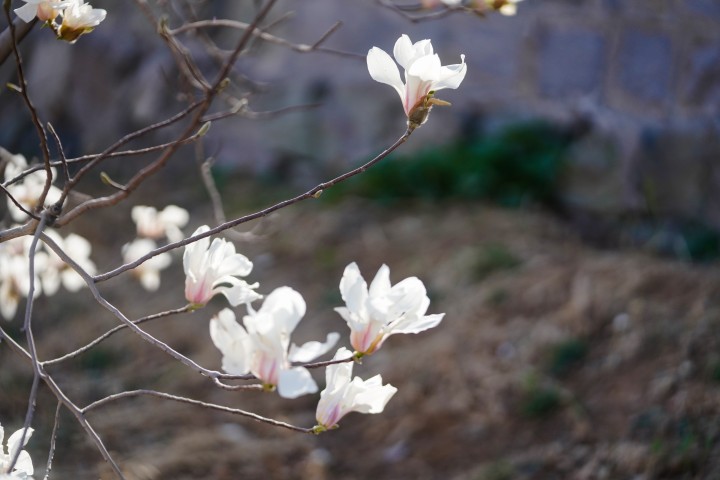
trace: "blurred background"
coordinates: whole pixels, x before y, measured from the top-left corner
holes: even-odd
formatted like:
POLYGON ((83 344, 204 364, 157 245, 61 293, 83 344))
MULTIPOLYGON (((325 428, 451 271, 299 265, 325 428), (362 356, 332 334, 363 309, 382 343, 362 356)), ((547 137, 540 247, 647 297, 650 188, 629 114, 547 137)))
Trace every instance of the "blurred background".
MULTIPOLYGON (((320 201, 291 207, 253 226, 258 238, 236 244, 256 265, 251 277, 265 294, 281 284, 299 289, 310 306, 296 343, 348 328, 331 309, 342 304, 337 287, 344 266, 356 260, 369 280, 383 263, 390 265, 393 282, 416 275, 426 283, 432 302, 430 313, 447 313, 439 328, 410 338, 394 337, 355 372, 365 378, 378 373, 400 390, 381 416, 346 416, 339 430, 310 438, 227 416, 151 399, 127 400, 88 417, 132 479, 238 478, 539 479, 720 479, 720 272, 720 4, 715 0, 524 0, 515 17, 458 12, 439 19, 414 22, 370 0, 279 1, 269 22, 295 12, 269 31, 296 44, 312 44, 338 20, 344 24, 322 45, 347 54, 298 51, 260 41, 238 62, 236 87, 256 115, 240 115, 214 123, 200 150, 184 147, 166 170, 138 191, 133 204, 177 204, 192 211, 188 234, 198 225, 213 222, 207 194, 198 180, 197 156, 216 158, 213 174, 229 217, 250 213, 366 161, 405 132, 405 119, 396 93, 369 78, 364 56, 373 45, 389 52, 402 32, 415 41, 429 37, 444 64, 457 63, 464 52, 469 70, 461 88, 438 93, 454 106, 434 109, 428 121, 390 158, 355 179, 325 192, 320 201)), ((120 136, 176 113, 183 106, 174 63, 151 23, 132 4, 95 4, 109 11, 106 22, 71 46, 36 27, 21 44, 33 97, 42 118, 56 126, 69 157, 101 151, 120 136)), ((152 388, 241 408, 304 426, 312 426, 316 396, 291 402, 267 394, 222 392, 125 331, 75 361, 57 367, 57 380, 80 405, 123 389, 152 388)), ((44 357, 56 356, 99 335, 116 323, 84 293, 38 299, 37 334, 44 357)), ((177 258, 156 295, 143 291, 129 274, 106 283, 104 293, 131 318, 183 305, 181 265, 177 258)), ((224 303, 217 299, 204 310, 151 324, 147 330, 208 367, 219 368, 219 355, 208 339, 206 322, 224 303)), ((93 257, 103 272, 120 263, 119 246, 133 238, 129 204, 79 220, 71 228, 93 241, 93 257)), ((113 478, 70 415, 62 418, 55 466, 57 478, 113 478)), ((0 146, 31 158, 38 155, 37 139, 19 96, 6 88, 0 95, 0 146)), ((0 419, 8 432, 24 411, 31 370, 0 345, 0 419)), ((250 21, 260 2, 186 2, 201 16, 250 21)), ((39 469, 44 462, 55 403, 45 391, 39 402, 37 431, 29 447, 39 469)), ((143 157, 107 162, 102 168, 120 182, 144 163, 143 157)), ((200 37, 181 37, 208 72, 215 67, 200 37)), ((170 28, 189 16, 185 2, 158 2, 152 7, 167 7, 170 28)), ((231 48, 240 33, 215 29, 208 34, 222 48, 231 48)), ((147 146, 173 139, 173 129, 153 133, 134 146, 147 146)), ((83 183, 80 190, 93 195, 108 191, 97 176, 83 183)), ((12 60, 0 66, 1 82, 16 81, 12 60)), ((20 337, 18 317, 7 327, 20 337)))

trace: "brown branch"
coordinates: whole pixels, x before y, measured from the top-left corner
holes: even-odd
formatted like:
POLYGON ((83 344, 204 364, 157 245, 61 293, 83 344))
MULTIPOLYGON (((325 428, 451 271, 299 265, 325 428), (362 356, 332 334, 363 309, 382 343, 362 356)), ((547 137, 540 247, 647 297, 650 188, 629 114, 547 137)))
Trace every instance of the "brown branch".
MULTIPOLYGON (((316 41, 312 45, 304 44, 296 44, 285 39, 268 33, 258 28, 253 35, 267 42, 287 47, 294 51, 302 53, 319 52, 337 55, 345 57, 365 58, 365 55, 330 48, 322 47, 321 44, 338 29, 343 23, 337 22, 316 41)), ((209 28, 230 28, 243 30, 247 30, 250 26, 246 23, 228 19, 213 19, 211 20, 202 20, 184 24, 177 28, 168 30, 169 35, 175 35, 193 30, 209 28)))
MULTIPOLYGON (((84 346, 74 351, 57 358, 41 362, 41 365, 45 366, 49 366, 58 364, 75 357, 89 350, 110 337, 117 332, 127 328, 126 324, 121 324, 109 330, 84 346)), ((192 310, 192 306, 188 305, 180 308, 151 315, 132 321, 135 325, 177 314, 186 313, 192 310)))
MULTIPOLYGON (((125 191, 121 191, 109 196, 93 199, 82 203, 55 221, 57 226, 66 225, 74 219, 90 210, 112 206, 124 200, 148 178, 163 168, 172 156, 178 149, 180 145, 176 143, 171 146, 153 163, 142 169, 127 183, 125 191)), ((188 127, 179 138, 184 138, 188 136, 202 123, 202 119, 209 108, 213 100, 226 84, 228 74, 252 36, 253 31, 269 12, 277 0, 269 0, 256 16, 252 23, 241 38, 232 54, 218 74, 210 89, 206 94, 188 127)), ((145 0, 135 0, 140 4, 144 4, 145 0)))
POLYGON ((347 179, 363 172, 384 158, 406 141, 412 132, 408 129, 398 140, 374 158, 366 163, 327 182, 321 183, 304 193, 297 196, 280 202, 257 212, 243 216, 222 224, 205 232, 174 243, 169 244, 154 250, 134 261, 118 267, 108 272, 94 276, 93 280, 98 283, 114 277, 124 272, 135 268, 151 258, 165 252, 176 249, 244 223, 264 217, 271 213, 309 198, 317 198, 325 190, 347 179))
POLYGON ((305 428, 299 427, 280 421, 264 417, 254 413, 242 410, 205 402, 193 399, 152 390, 135 390, 133 391, 127 391, 105 397, 88 405, 81 410, 83 414, 92 410, 122 399, 141 396, 150 396, 187 404, 250 418, 259 422, 303 433, 312 433, 312 428, 305 428))
MULTIPOLYGON (((18 48, 15 27, 10 16, 10 2, 7 2, 4 10, 9 25, 10 37, 13 52, 15 59, 21 95, 30 113, 31 119, 39 138, 43 158, 44 168, 46 172, 46 177, 44 187, 37 203, 37 212, 42 208, 53 181, 50 163, 50 154, 45 131, 40 120, 37 112, 28 94, 28 87, 24 72, 23 62, 18 48)), ((58 201, 58 205, 63 204, 58 201)))

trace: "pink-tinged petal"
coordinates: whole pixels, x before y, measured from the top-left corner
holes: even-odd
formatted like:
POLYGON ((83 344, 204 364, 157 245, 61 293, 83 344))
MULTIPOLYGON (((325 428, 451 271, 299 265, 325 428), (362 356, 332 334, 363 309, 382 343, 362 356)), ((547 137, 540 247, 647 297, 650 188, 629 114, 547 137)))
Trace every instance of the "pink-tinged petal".
POLYGON ((372 78, 376 81, 392 86, 403 99, 404 92, 404 84, 402 80, 397 66, 390 56, 384 51, 376 47, 374 47, 368 51, 367 62, 368 70, 372 78))
POLYGON ((319 390, 310 373, 306 368, 300 367, 289 368, 280 372, 277 388, 280 397, 292 399, 303 395, 315 393, 319 390))
POLYGON ((333 348, 341 336, 337 332, 332 332, 328 334, 324 343, 316 341, 309 341, 299 347, 292 343, 288 356, 289 361, 304 363, 310 362, 326 353, 333 348))
POLYGON ((409 75, 404 99, 403 100, 403 107, 406 115, 409 115, 410 113, 420 100, 428 94, 431 88, 432 81, 428 80, 424 80, 419 77, 409 75))

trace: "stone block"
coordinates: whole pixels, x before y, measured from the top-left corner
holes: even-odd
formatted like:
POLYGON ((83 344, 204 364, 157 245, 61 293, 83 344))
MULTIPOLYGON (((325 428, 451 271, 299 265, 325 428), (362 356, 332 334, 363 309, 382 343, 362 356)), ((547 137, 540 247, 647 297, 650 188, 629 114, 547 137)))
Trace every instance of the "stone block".
POLYGON ((720 2, 717 0, 685 0, 685 4, 688 9, 694 12, 704 15, 708 15, 716 18, 720 21, 720 2))
POLYGON ((544 33, 539 40, 537 63, 539 90, 543 96, 554 98, 564 97, 568 95, 586 94, 594 92, 602 87, 606 58, 606 40, 599 34, 589 31, 578 30, 574 31, 555 31, 551 30, 544 33))
POLYGON ((672 45, 670 38, 666 35, 659 33, 648 33, 637 30, 627 30, 623 36, 618 60, 619 78, 619 83, 624 92, 628 97, 651 103, 663 103, 671 97, 672 76, 673 72, 672 45))
POLYGON ((694 46, 688 57, 685 73, 682 78, 682 90, 683 100, 693 106, 702 107, 713 107, 720 108, 720 39, 694 46))

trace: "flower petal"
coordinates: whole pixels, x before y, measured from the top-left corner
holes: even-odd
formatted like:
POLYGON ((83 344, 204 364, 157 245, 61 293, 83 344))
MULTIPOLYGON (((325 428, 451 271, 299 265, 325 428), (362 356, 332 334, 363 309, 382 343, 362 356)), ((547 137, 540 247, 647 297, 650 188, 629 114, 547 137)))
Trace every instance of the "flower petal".
POLYGON ((293 368, 282 370, 279 375, 277 388, 278 394, 284 398, 296 398, 303 395, 317 392, 318 388, 309 371, 303 367, 293 367, 293 368))
POLYGON ((392 86, 403 99, 404 96, 404 83, 401 79, 399 71, 397 66, 390 56, 384 51, 376 47, 374 47, 369 50, 367 57, 367 62, 368 70, 372 78, 376 81, 392 86))
POLYGON ((292 343, 288 357, 289 361, 294 362, 299 362, 304 363, 309 362, 323 355, 333 348, 341 336, 337 332, 332 332, 327 335, 325 343, 321 343, 317 341, 309 341, 299 347, 292 343))

